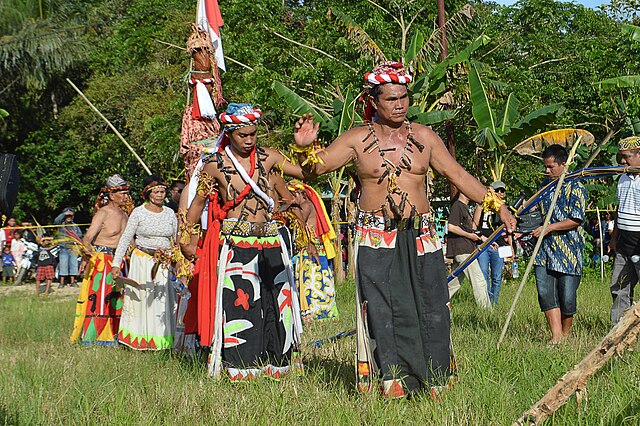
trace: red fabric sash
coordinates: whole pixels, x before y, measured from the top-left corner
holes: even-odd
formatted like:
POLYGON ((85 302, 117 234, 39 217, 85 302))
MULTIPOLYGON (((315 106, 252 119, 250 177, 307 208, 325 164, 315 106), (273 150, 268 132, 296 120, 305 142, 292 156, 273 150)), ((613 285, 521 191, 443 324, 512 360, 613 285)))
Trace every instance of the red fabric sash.
MULTIPOLYGON (((229 211, 240 204, 251 191, 251 187, 248 183, 237 197, 228 201, 221 206, 217 192, 209 195, 209 213, 207 230, 199 260, 197 311, 197 326, 201 346, 210 346, 214 336, 214 324, 216 313, 217 287, 218 278, 217 273, 220 244, 220 229, 222 220, 226 218, 229 211)), ((254 148, 250 155, 251 167, 249 174, 252 178, 255 171, 256 161, 256 149, 254 148)), ((224 144, 220 144, 222 150, 224 144)))
POLYGON ((331 224, 327 220, 324 214, 323 206, 321 204, 322 200, 317 197, 316 192, 307 185, 303 184, 305 187, 305 191, 309 200, 313 205, 316 212, 316 224, 315 229, 316 237, 320 238, 326 233, 330 232, 332 229, 331 224))

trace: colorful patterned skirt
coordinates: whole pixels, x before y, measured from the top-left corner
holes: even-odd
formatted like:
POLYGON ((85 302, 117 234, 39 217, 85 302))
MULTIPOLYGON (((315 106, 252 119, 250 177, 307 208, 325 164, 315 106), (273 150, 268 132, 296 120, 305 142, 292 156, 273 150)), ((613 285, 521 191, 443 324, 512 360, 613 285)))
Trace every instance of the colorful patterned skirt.
MULTIPOLYGON (((74 342, 79 341, 86 345, 96 344, 103 346, 115 346, 117 342, 117 336, 123 302, 122 293, 116 288, 111 274, 113 249, 103 248, 102 252, 98 251, 90 258, 76 305, 76 311, 73 330, 70 339, 74 342)), ((100 247, 95 247, 100 251, 100 247)))
MULTIPOLYGON (((302 367, 298 352, 301 328, 298 301, 288 254, 282 243, 276 226, 265 227, 261 236, 224 235, 229 228, 225 219, 222 228, 222 246, 219 254, 217 304, 214 333, 209 364, 210 375, 218 378, 224 368, 232 380, 254 379, 262 375, 278 378, 285 373, 302 367)), ((238 233, 241 228, 235 224, 230 232, 238 233)))
POLYGON ((358 310, 357 314, 357 384, 360 391, 369 391, 373 389, 372 374, 382 379, 382 390, 386 396, 400 396, 423 389, 433 392, 436 386, 447 384, 451 369, 449 300, 444 260, 438 237, 428 215, 419 216, 410 220, 402 220, 385 227, 383 218, 360 212, 356 229, 356 283, 358 310))
POLYGON ((307 249, 301 250, 299 254, 294 257, 293 262, 294 275, 300 294, 300 305, 303 320, 307 321, 318 320, 339 319, 338 311, 336 303, 336 298, 333 272, 325 251, 324 246, 320 240, 316 239, 315 244, 317 251, 320 264, 316 263, 309 255, 307 249))
POLYGON ((174 288, 170 285, 169 273, 165 267, 161 266, 157 269, 154 278, 152 275, 155 263, 152 256, 138 249, 134 249, 131 255, 130 266, 128 278, 135 281, 137 285, 127 285, 125 289, 124 300, 118 336, 118 342, 137 350, 157 350, 173 348, 176 316, 176 297, 174 288))

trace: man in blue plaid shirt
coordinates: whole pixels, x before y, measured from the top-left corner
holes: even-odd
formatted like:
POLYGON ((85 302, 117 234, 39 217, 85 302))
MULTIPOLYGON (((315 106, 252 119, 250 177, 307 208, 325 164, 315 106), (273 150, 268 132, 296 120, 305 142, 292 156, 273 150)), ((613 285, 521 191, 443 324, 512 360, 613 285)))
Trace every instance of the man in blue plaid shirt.
MULTIPOLYGON (((585 187, 578 181, 564 183, 553 211, 550 222, 542 236, 542 226, 534 230, 532 236, 544 239, 535 260, 535 272, 539 302, 552 334, 550 345, 556 345, 569 335, 577 305, 576 301, 577 289, 580 283, 582 271, 582 253, 584 246, 584 239, 580 231, 580 225, 584 219, 587 194, 585 187)), ((547 176, 551 180, 559 178, 563 171, 568 157, 566 149, 557 143, 546 148, 542 155, 547 176)), ((551 197, 547 197, 541 203, 541 211, 546 216, 551 203, 551 197)))

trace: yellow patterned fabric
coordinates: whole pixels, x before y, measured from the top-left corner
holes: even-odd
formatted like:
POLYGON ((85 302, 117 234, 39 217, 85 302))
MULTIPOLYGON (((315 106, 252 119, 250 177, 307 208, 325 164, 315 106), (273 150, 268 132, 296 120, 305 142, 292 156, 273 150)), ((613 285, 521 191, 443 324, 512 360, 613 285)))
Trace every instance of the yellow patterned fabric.
POLYGON ((303 320, 307 321, 318 320, 338 319, 339 317, 335 296, 335 290, 333 273, 325 252, 324 245, 317 237, 314 242, 317 250, 317 253, 320 264, 316 263, 309 255, 307 249, 303 249, 294 259, 294 276, 299 289, 301 312, 303 320))
POLYGON ((640 137, 638 136, 633 136, 620 140, 618 146, 618 147, 620 151, 627 150, 631 150, 640 149, 640 137))

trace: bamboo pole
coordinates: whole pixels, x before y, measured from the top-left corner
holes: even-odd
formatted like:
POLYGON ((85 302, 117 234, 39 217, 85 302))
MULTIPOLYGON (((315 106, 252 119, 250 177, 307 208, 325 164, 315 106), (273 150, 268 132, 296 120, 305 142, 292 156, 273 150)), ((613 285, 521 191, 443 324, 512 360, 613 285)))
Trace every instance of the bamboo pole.
POLYGON ((152 174, 149 168, 131 146, 114 126, 91 102, 77 86, 67 77, 66 80, 78 93, 82 98, 94 111, 101 118, 102 118, 118 137, 126 146, 149 175, 152 174))
POLYGON ((600 259, 601 283, 605 282, 604 281, 604 262, 603 260, 604 252, 603 243, 604 245, 603 237, 603 233, 601 223, 600 211, 598 207, 596 207, 596 211, 598 224, 599 233, 600 245, 600 259))
POLYGON ((556 383, 546 394, 514 423, 515 426, 533 425, 541 423, 566 403, 573 393, 576 393, 576 399, 580 402, 586 389, 586 384, 590 377, 605 365, 607 361, 617 354, 621 354, 633 344, 640 332, 640 304, 635 303, 621 319, 602 340, 598 346, 594 349, 560 379, 556 383))
POLYGON ((580 143, 582 136, 579 136, 575 143, 574 143, 562 173, 558 180, 558 182, 548 211, 543 224, 541 234, 537 241, 518 289, 513 301, 497 344, 497 348, 498 350, 505 336, 519 298, 522 292, 527 279, 532 269, 537 254, 542 244, 545 234, 545 232, 550 222, 556 203, 561 191, 569 167, 572 163, 575 156, 576 150, 580 143))

